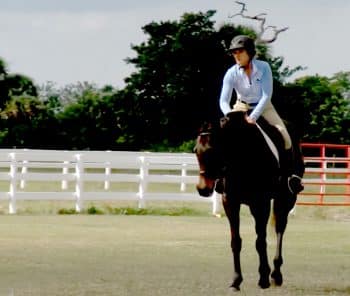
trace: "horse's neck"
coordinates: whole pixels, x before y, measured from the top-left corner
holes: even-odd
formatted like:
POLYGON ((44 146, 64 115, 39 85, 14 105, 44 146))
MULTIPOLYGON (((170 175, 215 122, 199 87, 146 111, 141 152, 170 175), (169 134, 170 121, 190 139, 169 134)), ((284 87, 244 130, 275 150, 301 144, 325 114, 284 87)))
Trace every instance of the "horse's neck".
MULTIPOLYGON (((243 126, 242 129, 236 129, 226 134, 226 139, 228 139, 225 145, 225 158, 233 165, 238 163, 242 165, 246 164, 255 166, 261 163, 267 163, 266 159, 277 158, 279 157, 273 153, 275 149, 269 148, 268 142, 271 141, 266 134, 264 135, 262 131, 260 131, 258 127, 249 125, 250 126, 243 126)), ((274 144, 269 143, 274 147, 274 144)))

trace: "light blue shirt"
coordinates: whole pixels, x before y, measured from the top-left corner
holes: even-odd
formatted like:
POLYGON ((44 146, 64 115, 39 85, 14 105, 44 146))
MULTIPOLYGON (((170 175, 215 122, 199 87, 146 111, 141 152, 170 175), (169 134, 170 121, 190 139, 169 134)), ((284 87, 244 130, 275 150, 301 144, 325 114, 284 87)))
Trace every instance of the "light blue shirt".
POLYGON ((257 104, 249 116, 251 119, 257 120, 264 110, 266 105, 271 99, 273 88, 273 83, 272 72, 269 64, 264 61, 253 59, 252 62, 252 71, 250 79, 241 67, 237 64, 228 69, 224 77, 220 98, 220 106, 221 110, 225 115, 233 110, 230 104, 233 90, 234 88, 237 95, 237 99, 243 100, 245 102, 251 104, 257 104))

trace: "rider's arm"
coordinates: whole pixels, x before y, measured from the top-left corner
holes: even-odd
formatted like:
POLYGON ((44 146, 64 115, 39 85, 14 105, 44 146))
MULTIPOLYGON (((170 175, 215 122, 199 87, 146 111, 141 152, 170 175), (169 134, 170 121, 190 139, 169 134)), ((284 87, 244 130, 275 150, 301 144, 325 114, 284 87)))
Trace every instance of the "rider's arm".
POLYGON ((268 63, 267 64, 266 62, 262 64, 262 74, 261 79, 262 80, 257 83, 261 83, 261 90, 262 90, 258 105, 254 108, 253 112, 249 115, 250 118, 256 121, 260 116, 264 110, 267 104, 271 99, 273 88, 273 81, 272 72, 270 67, 268 63))
POLYGON ((230 103, 234 86, 232 71, 228 70, 230 71, 227 71, 224 77, 223 82, 220 98, 219 102, 221 111, 222 111, 224 115, 225 115, 231 111, 232 111, 232 109, 230 103))

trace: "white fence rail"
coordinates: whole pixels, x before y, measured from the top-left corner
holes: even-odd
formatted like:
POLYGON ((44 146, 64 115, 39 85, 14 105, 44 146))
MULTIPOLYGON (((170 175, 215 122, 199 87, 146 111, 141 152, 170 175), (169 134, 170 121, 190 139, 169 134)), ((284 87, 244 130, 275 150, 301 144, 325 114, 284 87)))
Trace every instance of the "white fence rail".
POLYGON ((163 200, 211 202, 213 215, 218 211, 220 204, 219 197, 215 195, 211 198, 201 198, 196 191, 195 186, 198 179, 198 165, 194 155, 186 153, 158 153, 107 151, 77 151, 33 150, 0 150, 0 200, 7 200, 9 204, 9 213, 13 214, 17 211, 16 202, 22 200, 68 200, 74 202, 76 211, 81 213, 85 201, 126 200, 136 200, 140 208, 146 207, 146 201, 163 200))

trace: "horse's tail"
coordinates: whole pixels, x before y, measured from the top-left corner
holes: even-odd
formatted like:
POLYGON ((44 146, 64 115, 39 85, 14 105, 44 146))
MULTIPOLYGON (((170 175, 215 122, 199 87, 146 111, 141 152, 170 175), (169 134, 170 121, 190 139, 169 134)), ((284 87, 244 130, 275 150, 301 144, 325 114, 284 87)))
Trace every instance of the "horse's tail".
POLYGON ((273 210, 270 217, 270 223, 271 227, 275 228, 276 224, 276 215, 273 210))

